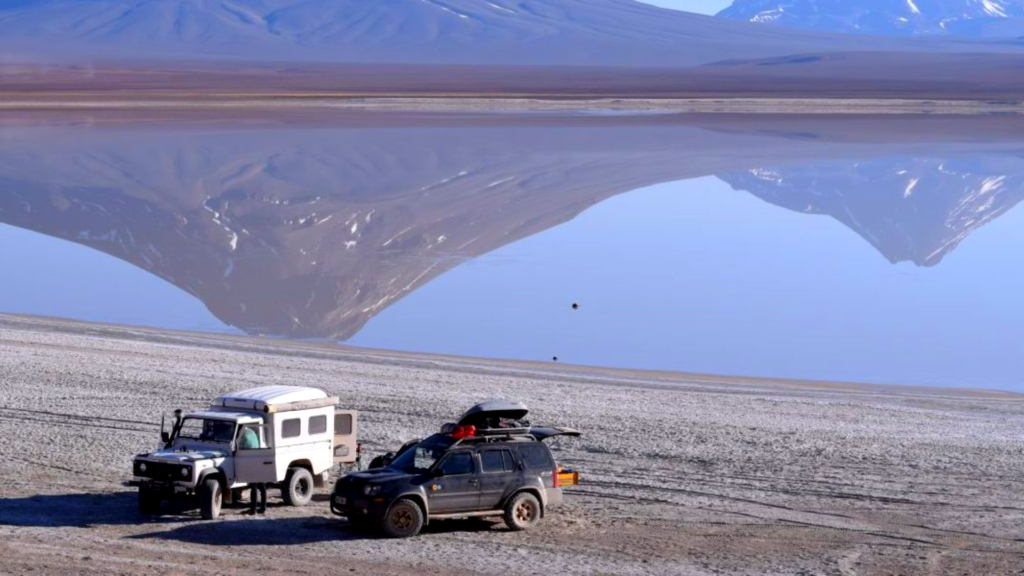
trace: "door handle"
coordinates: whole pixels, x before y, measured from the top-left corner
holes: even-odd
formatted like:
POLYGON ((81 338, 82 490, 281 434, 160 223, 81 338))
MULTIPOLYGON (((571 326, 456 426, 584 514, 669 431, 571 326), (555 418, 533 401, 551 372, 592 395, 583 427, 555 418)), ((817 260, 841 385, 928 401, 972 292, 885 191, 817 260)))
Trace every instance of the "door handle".
POLYGON ((469 484, 474 486, 478 486, 480 484, 479 480, 476 480, 474 479, 469 481, 469 484))
POLYGON ((263 464, 266 465, 273 465, 273 461, 264 461, 263 464))

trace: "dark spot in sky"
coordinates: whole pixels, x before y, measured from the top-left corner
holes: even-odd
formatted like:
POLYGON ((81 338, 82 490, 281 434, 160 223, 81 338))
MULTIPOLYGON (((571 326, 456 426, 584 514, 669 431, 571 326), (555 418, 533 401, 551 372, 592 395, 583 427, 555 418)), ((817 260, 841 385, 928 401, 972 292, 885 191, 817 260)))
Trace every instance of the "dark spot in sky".
POLYGON ((574 310, 578 310, 579 308, 579 304, 577 303, 573 303, 572 305, 572 309, 574 310))

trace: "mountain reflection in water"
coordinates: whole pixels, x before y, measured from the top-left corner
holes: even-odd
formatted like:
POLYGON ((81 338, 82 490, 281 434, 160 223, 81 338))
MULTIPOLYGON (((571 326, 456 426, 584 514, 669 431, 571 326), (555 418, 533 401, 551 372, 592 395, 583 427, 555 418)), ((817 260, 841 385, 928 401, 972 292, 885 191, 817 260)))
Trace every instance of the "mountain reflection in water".
MULTIPOLYGON (((603 119, 497 121, 463 118, 404 121, 391 118, 380 122, 318 126, 290 125, 229 128, 202 125, 26 126, 4 128, 0 144, 0 222, 78 243, 114 256, 164 279, 201 300, 217 318, 248 333, 288 337, 350 340, 375 316, 455 266, 559 226, 610 197, 659 183, 716 175, 736 189, 795 212, 828 215, 859 234, 889 261, 935 267, 971 234, 1013 208, 1024 196, 1024 145, 1013 137, 963 138, 965 125, 940 121, 900 126, 899 121, 803 123, 796 131, 783 119, 752 122, 603 119)), ((642 335, 643 326, 627 327, 642 335)))

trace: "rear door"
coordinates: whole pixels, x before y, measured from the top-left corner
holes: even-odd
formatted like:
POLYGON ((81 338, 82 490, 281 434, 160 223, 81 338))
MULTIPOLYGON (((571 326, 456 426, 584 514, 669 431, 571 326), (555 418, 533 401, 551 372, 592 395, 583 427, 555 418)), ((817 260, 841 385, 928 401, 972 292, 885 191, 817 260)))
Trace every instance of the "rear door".
POLYGON ((445 455, 435 468, 442 471, 444 475, 432 479, 428 486, 429 509, 431 514, 445 514, 478 509, 480 500, 480 482, 475 454, 472 450, 458 450, 445 455))
POLYGON ((517 464, 512 451, 506 447, 482 448, 479 453, 481 466, 480 477, 481 490, 480 505, 481 509, 495 510, 500 507, 505 497, 511 489, 521 484, 521 472, 516 471, 517 464))
POLYGON ((277 482, 274 450, 268 446, 265 425, 247 424, 240 427, 235 443, 234 459, 234 468, 235 482, 242 483, 272 483, 277 482), (240 440, 247 430, 255 433, 258 440, 258 445, 248 445, 240 440))
POLYGON ((356 411, 336 410, 334 418, 333 455, 335 464, 350 464, 355 462, 357 458, 358 445, 357 438, 358 424, 356 411))

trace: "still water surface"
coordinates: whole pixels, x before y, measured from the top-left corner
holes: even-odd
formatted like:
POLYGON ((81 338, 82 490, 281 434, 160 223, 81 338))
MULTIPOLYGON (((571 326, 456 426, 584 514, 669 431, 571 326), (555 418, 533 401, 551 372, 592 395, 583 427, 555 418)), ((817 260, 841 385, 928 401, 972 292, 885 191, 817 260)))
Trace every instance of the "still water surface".
POLYGON ((1024 196, 1024 142, 1005 136, 963 138, 966 126, 869 126, 852 122, 805 123, 796 131, 774 122, 717 124, 615 120, 494 122, 459 120, 308 127, 292 125, 234 128, 195 126, 14 127, 3 129, 0 152, 0 310, 180 329, 239 332, 305 339, 333 339, 358 346, 599 365, 757 376, 1024 389, 1024 363, 1018 353, 1024 310, 1017 301, 1024 288, 1024 211, 1013 209, 1024 196))

